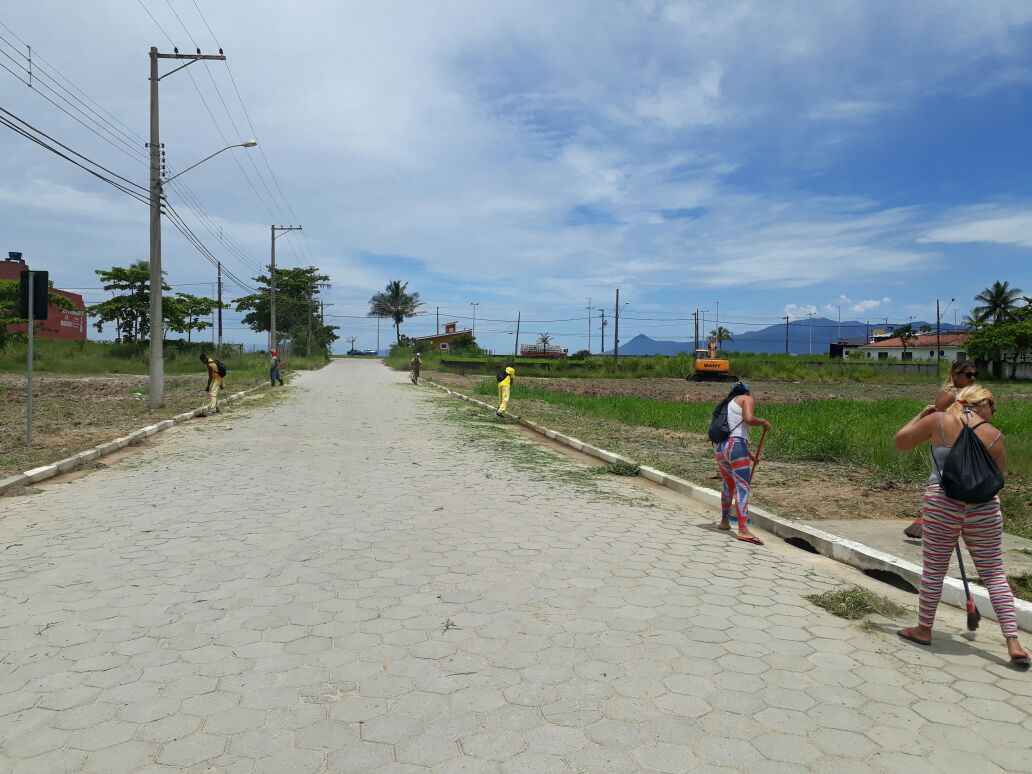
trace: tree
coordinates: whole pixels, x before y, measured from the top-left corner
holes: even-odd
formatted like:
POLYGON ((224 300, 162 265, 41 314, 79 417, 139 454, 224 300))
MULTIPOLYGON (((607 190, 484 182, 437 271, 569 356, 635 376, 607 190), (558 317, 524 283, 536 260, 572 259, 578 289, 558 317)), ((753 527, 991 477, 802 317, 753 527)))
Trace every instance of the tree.
POLYGON ((168 306, 169 310, 165 315, 169 322, 169 328, 173 331, 187 334, 187 341, 191 342, 193 330, 200 331, 211 327, 211 323, 207 319, 219 305, 215 299, 177 292, 176 296, 166 299, 163 304, 168 306))
POLYGON ((919 333, 923 334, 932 333, 933 331, 932 327, 927 324, 923 324, 919 329, 919 333))
POLYGON ((900 339, 902 346, 903 352, 906 353, 916 337, 914 330, 912 325, 908 323, 907 325, 901 326, 894 330, 894 335, 900 339))
POLYGON ((552 343, 553 339, 552 335, 548 332, 543 332, 538 334, 537 345, 543 353, 547 353, 552 343))
POLYGON ((401 342, 400 326, 404 320, 416 315, 423 304, 420 300, 419 292, 408 293, 407 288, 408 283, 395 280, 388 283, 384 291, 374 294, 370 299, 369 317, 387 317, 393 319, 396 329, 396 341, 401 342))
MULTIPOLYGON (((980 326, 971 336, 967 343, 968 351, 977 358, 993 361, 995 365, 1009 360, 1011 367, 1011 378, 1015 378, 1017 365, 1032 353, 1032 319, 1025 319, 980 326)), ((1001 375, 1002 368, 995 368, 997 376, 1001 375)))
POLYGON ((722 344, 727 341, 733 341, 733 335, 725 326, 719 326, 710 332, 709 336, 715 341, 718 350, 720 349, 722 344))
POLYGON ((972 318, 979 322, 985 322, 1000 323, 1012 318, 1013 314, 1017 307, 1017 300, 1023 296, 1020 289, 1011 287, 1007 281, 995 281, 992 286, 984 290, 975 297, 976 302, 981 302, 972 309, 972 318))
MULTIPOLYGON (((9 326, 27 322, 24 318, 18 317, 18 308, 20 293, 20 282, 14 281, 0 280, 0 351, 4 350, 10 342, 13 335, 9 331, 9 326)), ((63 309, 73 309, 74 305, 66 298, 53 290, 53 284, 51 280, 49 292, 49 303, 63 309)))
MULTIPOLYGON (((121 342, 142 341, 150 336, 150 270, 148 261, 138 261, 127 267, 114 266, 109 270, 95 270, 105 290, 116 294, 112 298, 88 308, 89 315, 99 318, 94 326, 98 332, 102 332, 105 324, 114 323, 116 340, 121 342)), ((163 304, 163 329, 167 331, 176 320, 177 309, 173 305, 170 309, 165 298, 163 304)), ((162 293, 171 289, 163 280, 161 289, 162 293)))
MULTIPOLYGON (((337 340, 337 326, 323 324, 319 309, 319 299, 322 289, 329 280, 329 276, 321 273, 317 266, 291 268, 276 268, 277 336, 278 341, 289 340, 296 350, 298 346, 305 345, 307 350, 308 333, 311 329, 311 344, 313 349, 328 353, 332 342, 337 340)), ((271 325, 271 275, 261 275, 253 278, 259 287, 258 292, 235 300, 236 311, 245 313, 242 322, 256 332, 270 331, 271 325)))

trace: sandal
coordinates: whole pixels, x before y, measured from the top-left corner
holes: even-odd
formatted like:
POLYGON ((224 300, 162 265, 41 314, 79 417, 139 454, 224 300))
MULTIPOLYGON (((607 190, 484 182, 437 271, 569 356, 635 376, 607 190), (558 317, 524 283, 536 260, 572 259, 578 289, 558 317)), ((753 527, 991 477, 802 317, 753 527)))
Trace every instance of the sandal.
POLYGON ((760 546, 764 545, 763 541, 754 535, 743 535, 739 534, 735 536, 738 541, 744 542, 760 546))
POLYGON ((721 522, 717 525, 716 529, 723 531, 730 531, 732 526, 728 523, 726 524, 721 522))
POLYGON ((913 628, 908 628, 897 631, 899 637, 910 642, 926 647, 931 646, 931 640, 925 640, 918 637, 913 634, 913 628))

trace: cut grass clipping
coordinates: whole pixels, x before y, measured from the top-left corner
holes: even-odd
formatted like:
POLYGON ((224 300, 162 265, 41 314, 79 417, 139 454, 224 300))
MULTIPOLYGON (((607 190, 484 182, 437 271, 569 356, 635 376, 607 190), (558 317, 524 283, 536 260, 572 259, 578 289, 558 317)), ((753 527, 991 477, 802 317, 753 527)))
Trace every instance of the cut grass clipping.
POLYGON ((809 595, 804 598, 839 617, 851 620, 857 620, 875 614, 890 618, 899 618, 907 612, 905 608, 880 595, 858 586, 809 595))
POLYGON ((640 467, 635 464, 617 462, 615 463, 609 463, 604 467, 606 473, 621 476, 638 476, 640 473, 640 467))
POLYGON ((1019 598, 1025 600, 1032 601, 1032 572, 1027 572, 1021 575, 1011 576, 1008 579, 1012 588, 1014 595, 1019 598))

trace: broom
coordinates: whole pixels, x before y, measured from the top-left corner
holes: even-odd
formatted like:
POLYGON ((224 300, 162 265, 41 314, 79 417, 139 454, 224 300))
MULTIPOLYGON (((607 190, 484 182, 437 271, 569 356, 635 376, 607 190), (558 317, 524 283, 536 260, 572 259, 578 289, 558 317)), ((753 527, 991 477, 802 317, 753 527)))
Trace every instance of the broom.
POLYGON ((979 627, 981 615, 976 606, 970 590, 959 543, 956 548, 958 564, 964 588, 966 598, 967 626, 968 631, 976 631, 979 627))
POLYGON ((754 457, 754 461, 750 475, 750 485, 754 484, 755 476, 755 472, 759 464, 764 446, 768 428, 764 426, 754 457))

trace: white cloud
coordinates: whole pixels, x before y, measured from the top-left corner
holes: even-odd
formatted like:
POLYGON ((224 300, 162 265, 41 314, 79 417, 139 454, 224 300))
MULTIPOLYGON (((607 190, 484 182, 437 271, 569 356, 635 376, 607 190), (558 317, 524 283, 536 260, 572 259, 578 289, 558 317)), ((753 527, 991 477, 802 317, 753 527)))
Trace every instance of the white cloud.
POLYGON ((800 305, 792 303, 784 306, 784 315, 794 319, 803 318, 812 315, 816 315, 819 309, 814 305, 800 305))
POLYGON ((873 310, 891 302, 891 298, 885 297, 881 299, 871 299, 861 300, 852 306, 852 310, 855 312, 861 313, 873 310))
POLYGON ((1028 247, 1032 246, 1032 209, 1018 209, 991 204, 958 209, 947 213, 943 218, 943 223, 920 236, 917 241, 921 243, 996 243, 1028 247))
POLYGON ((890 103, 872 100, 838 100, 826 104, 818 105, 809 112, 808 116, 811 120, 820 121, 861 120, 870 118, 880 114, 891 108, 890 103))

